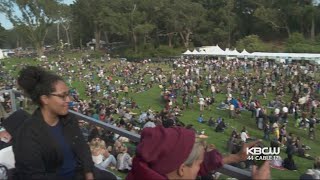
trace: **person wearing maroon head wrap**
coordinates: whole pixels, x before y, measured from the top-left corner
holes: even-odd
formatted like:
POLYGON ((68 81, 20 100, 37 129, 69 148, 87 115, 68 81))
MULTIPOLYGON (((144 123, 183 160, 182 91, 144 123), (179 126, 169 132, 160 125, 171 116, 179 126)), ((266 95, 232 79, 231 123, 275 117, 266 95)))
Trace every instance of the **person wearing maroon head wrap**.
MULTIPOLYGON (((159 180, 172 179, 188 179, 193 178, 195 173, 199 175, 206 175, 210 172, 219 168, 224 164, 232 163, 242 161, 247 159, 245 148, 251 147, 261 141, 256 141, 243 146, 241 151, 237 154, 233 154, 223 158, 217 150, 213 149, 205 151, 198 151, 201 155, 199 159, 192 164, 184 173, 181 173, 181 168, 185 162, 193 152, 196 139, 194 131, 179 127, 169 128, 165 128, 161 126, 158 126, 154 128, 146 128, 142 131, 141 140, 137 148, 136 155, 133 160, 132 169, 126 178, 128 180, 144 180, 155 179, 159 180)), ((269 179, 270 173, 269 162, 268 161, 258 170, 254 166, 252 173, 252 179, 269 179)))
MULTIPOLYGON (((141 135, 141 141, 137 148, 136 156, 133 160, 133 169, 129 173, 126 180, 139 179, 168 179, 166 175, 173 171, 178 169, 180 165, 184 163, 187 159, 190 154, 195 143, 195 132, 187 129, 178 127, 172 128, 166 128, 160 126, 153 128, 145 128, 141 135)), ((216 169, 222 166, 222 157, 220 153, 215 150, 214 149, 208 157, 216 157, 210 161, 209 165, 201 164, 201 172, 205 174, 207 172, 213 169, 216 169)))

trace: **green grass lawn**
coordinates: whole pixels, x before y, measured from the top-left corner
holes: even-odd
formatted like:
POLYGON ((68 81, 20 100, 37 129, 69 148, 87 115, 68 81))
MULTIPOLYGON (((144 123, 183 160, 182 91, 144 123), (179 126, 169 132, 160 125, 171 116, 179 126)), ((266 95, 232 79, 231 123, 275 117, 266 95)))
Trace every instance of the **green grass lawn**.
MULTIPOLYGON (((230 136, 233 127, 239 132, 245 125, 251 137, 255 137, 259 139, 263 139, 263 132, 256 127, 255 119, 251 118, 251 112, 247 111, 242 112, 240 117, 236 119, 228 119, 228 112, 223 110, 216 110, 216 104, 209 110, 205 110, 204 112, 200 112, 198 104, 194 104, 194 110, 189 110, 183 111, 182 115, 179 119, 186 124, 193 124, 197 130, 205 130, 205 134, 209 136, 207 142, 215 145, 224 155, 227 150, 226 147, 227 141, 230 136), (201 124, 197 122, 197 119, 201 113, 207 121, 211 116, 215 118, 222 117, 226 120, 224 121, 230 125, 225 132, 221 133, 217 133, 206 124, 201 124)), ((272 179, 295 179, 299 178, 300 174, 304 173, 307 169, 312 167, 314 161, 302 158, 295 156, 294 159, 298 167, 298 171, 284 171, 272 169, 272 179)), ((292 132, 297 135, 301 137, 304 144, 309 145, 312 149, 307 152, 312 156, 316 156, 319 155, 320 148, 318 144, 319 143, 318 139, 320 138, 319 134, 317 132, 316 140, 309 140, 307 137, 307 131, 300 129, 294 128, 294 121, 292 116, 290 116, 287 132, 292 132)), ((143 107, 149 106, 149 105, 155 109, 160 108, 159 103, 153 104, 155 102, 159 102, 160 98, 160 89, 154 88, 148 91, 137 95, 133 95, 139 104, 143 107), (156 96, 149 96, 154 95, 156 96)), ((280 149, 282 150, 281 157, 284 159, 287 155, 284 153, 285 149, 280 149)), ((266 146, 270 143, 266 141, 262 141, 266 146)), ((219 95, 221 97, 225 95, 219 95)))
MULTIPOLYGON (((259 139, 264 135, 262 131, 257 129, 255 119, 251 118, 249 111, 243 111, 240 117, 233 119, 228 118, 228 112, 226 111, 216 109, 217 104, 225 99, 225 94, 218 94, 216 98, 216 103, 211 108, 211 110, 205 110, 204 112, 199 112, 199 106, 195 101, 194 108, 183 111, 179 119, 186 124, 193 124, 197 130, 205 130, 205 134, 209 136, 207 142, 215 145, 219 151, 226 155, 226 145, 233 127, 239 132, 245 125, 250 135, 259 139), (215 119, 222 117, 229 126, 224 133, 217 133, 207 125, 198 123, 197 119, 201 113, 203 114, 205 120, 208 120, 211 115, 215 119)), ((142 110, 145 110, 149 107, 157 111, 161 110, 164 106, 160 95, 161 89, 155 85, 147 91, 139 93, 130 93, 128 97, 133 97, 142 110)), ((283 171, 272 169, 272 179, 298 179, 300 175, 313 166, 313 161, 295 156, 293 157, 298 167, 298 171, 283 171)), ((320 146, 318 145, 320 136, 316 130, 316 140, 308 140, 307 131, 300 129, 294 127, 294 120, 292 116, 290 116, 288 125, 287 132, 293 132, 296 136, 300 136, 303 143, 311 147, 312 149, 306 152, 314 157, 319 155, 320 150, 320 146)), ((6 59, 5 62, 6 66, 5 69, 15 77, 22 64, 30 64, 34 65, 40 63, 32 59, 6 59)), ((84 82, 81 82, 76 80, 71 84, 80 92, 81 98, 85 98, 84 94, 85 90, 84 82)), ((170 67, 163 63, 159 64, 149 64, 150 68, 161 67, 166 71, 170 72, 170 67)), ((67 54, 66 56, 71 59, 74 57, 80 57, 80 55, 67 54)), ((282 149, 281 155, 283 159, 286 158, 285 149, 282 149)), ((263 100, 262 105, 266 106, 267 100, 263 100)), ((275 96, 272 94, 268 94, 269 99, 275 96)), ((56 59, 48 57, 50 61, 56 59)), ((270 143, 265 141, 263 143, 267 145, 270 143)), ((285 99, 287 99, 291 96, 286 95, 285 99)), ((124 95, 120 92, 120 98, 124 95)), ((123 175, 119 174, 122 178, 123 175)), ((204 93, 208 95, 208 92, 204 93)), ((319 115, 319 108, 318 113, 319 115)))

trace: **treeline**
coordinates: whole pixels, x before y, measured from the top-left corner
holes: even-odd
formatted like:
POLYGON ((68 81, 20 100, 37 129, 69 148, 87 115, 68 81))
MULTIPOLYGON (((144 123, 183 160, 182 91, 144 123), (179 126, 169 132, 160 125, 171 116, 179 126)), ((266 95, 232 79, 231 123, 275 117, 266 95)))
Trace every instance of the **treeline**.
POLYGON ((34 46, 41 53, 40 47, 47 44, 60 46, 61 40, 75 48, 82 47, 92 39, 96 39, 95 46, 100 47, 100 39, 108 44, 115 42, 121 42, 109 47, 110 51, 119 49, 123 52, 140 56, 159 56, 163 54, 172 55, 185 49, 199 46, 219 44, 222 48, 236 48, 240 50, 245 48, 249 51, 313 52, 320 52, 320 38, 318 30, 320 26, 320 9, 316 1, 308 0, 177 0, 77 0, 72 5, 65 5, 58 1, 30 1, 8 0, 0 6, 0 10, 8 15, 15 28, 11 30, 0 29, 0 47, 34 46), (24 16, 18 17, 8 9, 18 7, 24 16))

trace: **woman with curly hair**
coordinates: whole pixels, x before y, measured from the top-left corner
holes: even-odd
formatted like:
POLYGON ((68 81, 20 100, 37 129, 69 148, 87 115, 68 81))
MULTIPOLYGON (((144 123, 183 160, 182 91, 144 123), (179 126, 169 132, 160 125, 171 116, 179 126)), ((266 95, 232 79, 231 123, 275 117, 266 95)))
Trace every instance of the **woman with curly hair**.
POLYGON ((17 81, 19 86, 31 99, 38 107, 30 118, 24 121, 17 133, 17 135, 13 143, 13 149, 15 156, 16 164, 15 162, 16 169, 14 179, 93 179, 102 176, 109 176, 106 178, 115 179, 114 174, 99 171, 94 165, 88 144, 86 143, 78 125, 77 119, 72 115, 68 113, 68 105, 70 101, 69 89, 62 77, 38 67, 32 66, 28 66, 21 70, 17 81))

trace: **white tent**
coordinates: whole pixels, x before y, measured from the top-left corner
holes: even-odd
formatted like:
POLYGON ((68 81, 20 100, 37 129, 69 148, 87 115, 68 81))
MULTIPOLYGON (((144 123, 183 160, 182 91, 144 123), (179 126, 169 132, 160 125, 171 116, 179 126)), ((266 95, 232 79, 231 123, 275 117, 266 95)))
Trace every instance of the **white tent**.
POLYGON ((187 51, 182 54, 185 55, 200 55, 200 53, 196 50, 192 50, 194 51, 187 50, 187 51))
POLYGON ((247 49, 244 49, 240 54, 244 56, 247 56, 252 55, 250 53, 245 50, 247 49))
POLYGON ((198 51, 197 50, 193 50, 192 52, 188 50, 182 54, 185 55, 212 56, 227 56, 238 57, 251 58, 256 60, 265 58, 277 60, 282 62, 286 60, 290 61, 293 60, 309 60, 317 62, 315 63, 320 63, 320 54, 306 53, 283 53, 263 52, 258 52, 248 53, 245 49, 240 53, 235 49, 236 50, 231 50, 227 48, 225 51, 221 49, 218 45, 214 46, 205 46, 198 48, 197 47, 198 51))
POLYGON ((272 57, 272 55, 273 53, 258 52, 254 52, 250 54, 252 55, 251 56, 254 58, 265 58, 272 57))
POLYGON ((191 55, 199 55, 199 52, 197 50, 193 50, 191 53, 191 55))
POLYGON ((228 48, 226 48, 225 53, 226 56, 240 56, 241 55, 236 49, 232 50, 231 50, 228 48))
POLYGON ((246 49, 242 49, 244 50, 240 53, 239 57, 242 58, 246 58, 244 59, 251 58, 252 58, 251 53, 247 52, 246 49))
POLYGON ((192 51, 188 50, 182 54, 186 55, 190 55, 192 53, 190 52, 192 51))
POLYGON ((207 52, 203 50, 199 50, 198 55, 207 55, 207 52))
POLYGON ((204 46, 200 48, 199 49, 199 50, 201 53, 202 54, 217 56, 225 55, 225 52, 217 45, 215 46, 204 46))
POLYGON ((3 59, 4 57, 3 51, 0 49, 0 59, 3 59))

